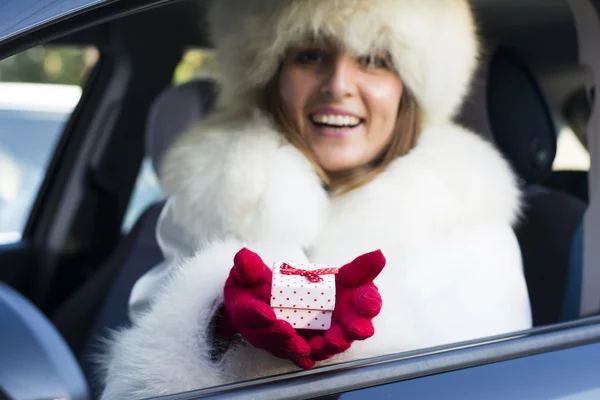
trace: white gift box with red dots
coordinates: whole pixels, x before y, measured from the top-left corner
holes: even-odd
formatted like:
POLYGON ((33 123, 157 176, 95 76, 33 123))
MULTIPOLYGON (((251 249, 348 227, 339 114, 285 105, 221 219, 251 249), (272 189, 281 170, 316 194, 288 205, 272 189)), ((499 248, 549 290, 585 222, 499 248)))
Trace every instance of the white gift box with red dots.
MULTIPOLYGON (((274 263, 271 296, 271 306, 274 310, 278 319, 288 321, 295 329, 320 330, 326 330, 330 328, 332 315, 334 309, 336 296, 335 289, 335 274, 320 274, 321 282, 312 282, 304 275, 286 275, 281 272, 281 266, 285 263, 274 263)), ((329 265, 317 264, 300 264, 286 263, 291 267, 300 270, 311 271, 335 268, 329 265)))

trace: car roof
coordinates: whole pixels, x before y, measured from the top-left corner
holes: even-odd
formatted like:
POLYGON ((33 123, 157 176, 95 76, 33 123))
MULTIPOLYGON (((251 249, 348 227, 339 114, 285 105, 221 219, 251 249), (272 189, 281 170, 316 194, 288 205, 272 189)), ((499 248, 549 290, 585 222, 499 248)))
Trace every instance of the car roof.
POLYGON ((98 5, 112 2, 108 0, 21 0, 19 1, 10 1, 6 4, 2 4, 2 19, 0 19, 0 43, 12 37, 31 30, 37 27, 77 13, 98 5))

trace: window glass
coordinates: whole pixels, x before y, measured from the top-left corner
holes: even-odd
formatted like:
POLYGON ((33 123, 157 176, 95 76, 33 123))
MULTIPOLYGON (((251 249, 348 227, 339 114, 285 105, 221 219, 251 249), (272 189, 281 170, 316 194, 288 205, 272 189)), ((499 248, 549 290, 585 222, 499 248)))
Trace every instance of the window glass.
POLYGON ((96 63, 99 56, 98 51, 91 47, 61 47, 39 46, 0 61, 0 244, 14 242, 20 239, 59 138, 70 115, 78 103, 89 72, 96 63))
POLYGON ((215 52, 211 49, 195 48, 191 48, 185 52, 180 62, 174 71, 173 82, 176 85, 185 83, 194 80, 208 79, 215 80, 219 79, 219 70, 215 52))
POLYGON ((590 155, 588 151, 571 128, 566 126, 561 129, 558 137, 556 157, 553 166, 553 170, 557 171, 562 170, 574 170, 589 171, 591 162, 590 155))
POLYGON ((139 217, 150 205, 163 199, 163 194, 151 161, 147 156, 143 161, 125 217, 122 227, 122 232, 126 233, 130 231, 139 217))

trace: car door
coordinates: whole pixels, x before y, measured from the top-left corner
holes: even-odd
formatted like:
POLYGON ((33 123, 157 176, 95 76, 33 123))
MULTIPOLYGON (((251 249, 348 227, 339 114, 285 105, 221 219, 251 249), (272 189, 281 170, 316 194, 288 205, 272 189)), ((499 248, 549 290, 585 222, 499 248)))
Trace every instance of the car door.
MULTIPOLYGON (((600 379, 597 372, 600 366, 600 317, 591 317, 566 324, 559 324, 504 336, 396 355, 332 366, 293 374, 169 396, 170 399, 223 398, 291 398, 323 399, 330 398, 362 399, 373 398, 440 398, 444 399, 469 398, 560 398, 571 399, 596 398, 600 390, 600 379)), ((26 269, 18 269, 22 265, 33 265, 36 258, 35 241, 57 231, 56 221, 49 218, 48 210, 65 214, 74 205, 51 201, 58 192, 68 187, 72 176, 65 171, 76 170, 83 155, 75 150, 85 146, 89 137, 81 137, 82 144, 77 147, 69 146, 77 135, 78 122, 85 111, 82 101, 98 101, 98 107, 91 107, 103 117, 102 90, 96 92, 101 99, 86 97, 86 86, 82 86, 81 98, 67 118, 57 140, 65 143, 49 150, 52 160, 46 171, 41 186, 33 196, 37 197, 31 211, 22 214, 27 216, 26 228, 16 236, 13 242, 0 247, 0 279, 24 287, 28 279, 26 269), (45 225, 46 220, 54 223, 45 225), (69 150, 74 153, 61 153, 69 150)), ((44 42, 115 13, 118 8, 108 9, 120 2, 88 3, 89 9, 75 8, 70 11, 82 18, 69 25, 65 14, 48 16, 23 28, 9 30, 2 25, 0 40, 0 58, 20 53, 23 48, 33 48, 38 41, 44 42), (107 14, 99 13, 104 8, 107 14)), ((142 12, 150 2, 130 2, 130 11, 142 12)), ((92 78, 99 79, 103 75, 99 73, 92 78)), ((9 189, 3 189, 9 194, 11 185, 5 184, 9 189)), ((92 145, 103 141, 91 140, 92 145)), ((591 202, 598 202, 597 198, 592 197, 591 202)))
MULTIPOLYGON (((0 103, 0 161, 3 167, 0 188, 0 279, 25 294, 49 315, 109 256, 121 237, 121 226, 143 157, 143 131, 149 101, 167 81, 167 72, 160 76, 163 67, 168 72, 177 59, 178 49, 167 49, 160 60, 147 69, 152 49, 140 43, 153 37, 138 37, 128 29, 128 22, 120 19, 110 28, 115 34, 108 34, 109 27, 101 22, 111 21, 115 14, 125 15, 134 7, 148 7, 152 2, 85 1, 59 1, 10 2, 0 5, 3 17, 0 23, 0 82, 3 86, 0 103)), ((157 30, 153 44, 159 49, 160 34, 157 30)))

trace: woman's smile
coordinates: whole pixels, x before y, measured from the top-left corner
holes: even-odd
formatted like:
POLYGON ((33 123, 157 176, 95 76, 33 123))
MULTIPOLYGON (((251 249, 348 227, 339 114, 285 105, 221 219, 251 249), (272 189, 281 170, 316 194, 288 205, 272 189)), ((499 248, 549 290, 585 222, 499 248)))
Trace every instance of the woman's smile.
POLYGON ((318 164, 327 172, 343 172, 361 168, 376 159, 388 145, 393 137, 398 119, 398 112, 403 92, 403 84, 386 53, 374 51, 360 56, 351 54, 333 45, 322 44, 318 47, 310 43, 305 46, 290 51, 284 62, 279 79, 280 97, 288 115, 318 164))
POLYGON ((309 119, 312 124, 314 132, 318 135, 325 137, 338 138, 358 134, 359 132, 364 126, 366 119, 361 117, 354 113, 340 109, 332 108, 323 108, 317 110, 309 115, 309 119))

